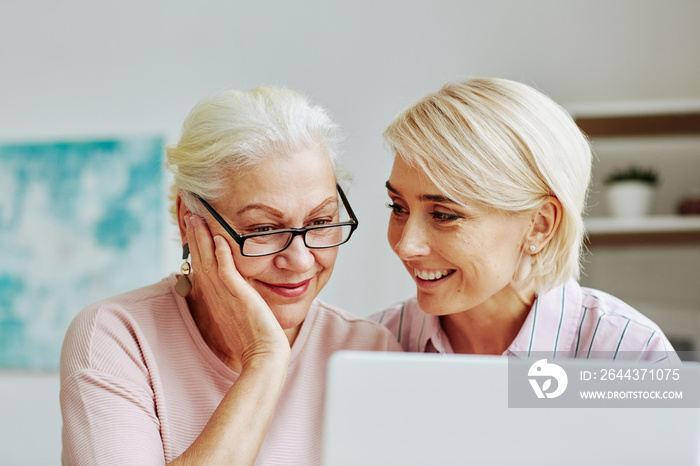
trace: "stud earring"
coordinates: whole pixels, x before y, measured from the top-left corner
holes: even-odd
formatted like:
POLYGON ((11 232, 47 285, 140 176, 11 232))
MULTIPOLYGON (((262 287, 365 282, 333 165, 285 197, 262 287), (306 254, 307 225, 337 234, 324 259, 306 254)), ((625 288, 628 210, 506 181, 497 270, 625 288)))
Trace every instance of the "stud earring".
POLYGON ((181 270, 182 274, 178 279, 176 284, 175 289, 178 294, 183 297, 187 296, 190 291, 192 287, 189 277, 192 271, 191 265, 187 260, 190 254, 189 251, 189 246, 187 242, 183 247, 183 257, 184 262, 181 266, 181 270))
POLYGON ((536 247, 534 245, 530 245, 529 248, 530 251, 533 252, 535 251, 536 247))

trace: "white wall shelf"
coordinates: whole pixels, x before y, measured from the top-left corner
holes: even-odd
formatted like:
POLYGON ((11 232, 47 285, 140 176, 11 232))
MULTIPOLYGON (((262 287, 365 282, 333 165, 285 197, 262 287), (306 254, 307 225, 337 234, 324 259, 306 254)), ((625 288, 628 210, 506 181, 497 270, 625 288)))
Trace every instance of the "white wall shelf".
MULTIPOLYGON (((672 141, 671 137, 697 140, 700 135, 700 99, 689 99, 680 101, 618 102, 571 105, 569 109, 579 126, 594 142, 613 139, 634 145, 636 153, 643 148, 642 144, 661 156, 665 155, 664 146, 668 147, 672 141), (661 136, 656 145, 650 144, 649 136, 661 136)), ((681 216, 668 214, 636 218, 590 217, 585 219, 589 242, 593 244, 611 243, 624 245, 630 242, 687 242, 700 243, 700 216, 681 216)), ((693 145, 688 156, 693 157, 692 152, 698 150, 693 145)), ((606 162, 610 160, 611 154, 605 154, 606 162)))
POLYGON ((632 218, 614 217, 592 217, 585 219, 586 228, 590 235, 607 234, 629 234, 691 232, 696 232, 700 233, 700 215, 693 216, 689 215, 687 216, 649 216, 632 218))
POLYGON ((687 215, 689 216, 651 216, 635 218, 591 217, 585 219, 585 223, 588 234, 588 240, 592 244, 654 242, 695 242, 700 243, 700 216, 687 215))
POLYGON ((688 99, 683 101, 616 102, 611 102, 607 104, 574 104, 569 106, 569 110, 583 132, 592 138, 599 137, 640 137, 661 135, 665 136, 700 135, 700 99, 688 99))

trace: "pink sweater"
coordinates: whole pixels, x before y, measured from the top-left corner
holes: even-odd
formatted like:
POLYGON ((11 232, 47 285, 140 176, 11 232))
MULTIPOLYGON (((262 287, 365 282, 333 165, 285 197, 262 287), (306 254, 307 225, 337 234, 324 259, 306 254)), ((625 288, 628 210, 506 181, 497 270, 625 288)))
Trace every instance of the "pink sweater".
MULTIPOLYGON (((225 394, 238 377, 211 352, 199 332, 184 299, 174 291, 175 275, 171 275, 160 282, 89 306, 76 317, 66 335, 61 358, 61 387, 60 398, 63 417, 63 464, 90 464, 150 465, 167 463, 179 456, 197 437, 225 394)), ((262 465, 320 465, 320 454, 326 362, 331 353, 341 349, 378 350, 401 350, 393 335, 381 325, 358 318, 317 301, 313 303, 292 348, 287 380, 256 463, 262 465)))

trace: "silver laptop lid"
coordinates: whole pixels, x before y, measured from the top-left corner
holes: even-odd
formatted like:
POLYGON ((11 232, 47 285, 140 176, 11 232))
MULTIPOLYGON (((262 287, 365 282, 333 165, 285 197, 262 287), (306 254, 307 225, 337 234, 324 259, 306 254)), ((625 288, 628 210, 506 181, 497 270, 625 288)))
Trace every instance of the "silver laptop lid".
MULTIPOLYGON (((338 352, 329 361, 324 427, 323 456, 325 466, 418 465, 517 465, 521 466, 572 465, 697 465, 700 434, 700 408, 696 408, 508 408, 508 389, 509 358, 496 356, 444 355, 413 353, 338 352)), ((601 362, 575 360, 577 370, 593 372, 601 362)), ((696 363, 684 363, 683 370, 700 378, 700 366, 696 363)), ((554 393, 557 387, 542 384, 545 392, 554 393)), ((528 368, 535 362, 527 361, 528 368)))

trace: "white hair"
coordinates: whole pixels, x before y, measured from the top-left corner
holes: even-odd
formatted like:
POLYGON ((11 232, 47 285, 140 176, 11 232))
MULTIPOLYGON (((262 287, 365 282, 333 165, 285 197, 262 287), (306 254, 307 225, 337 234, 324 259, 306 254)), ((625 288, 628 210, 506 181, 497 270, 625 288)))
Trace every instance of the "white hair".
POLYGON ((342 136, 339 126, 333 122, 323 108, 311 105, 305 97, 296 91, 277 87, 265 86, 246 91, 225 91, 197 103, 185 119, 179 141, 175 144, 166 147, 167 161, 166 165, 174 176, 170 197, 171 201, 170 212, 177 223, 177 214, 175 202, 178 192, 191 212, 200 212, 199 202, 194 202, 193 194, 213 202, 226 195, 230 173, 252 170, 269 156, 289 156, 307 148, 320 148, 325 151, 331 160, 336 177, 346 176, 339 159, 338 147, 342 136))

